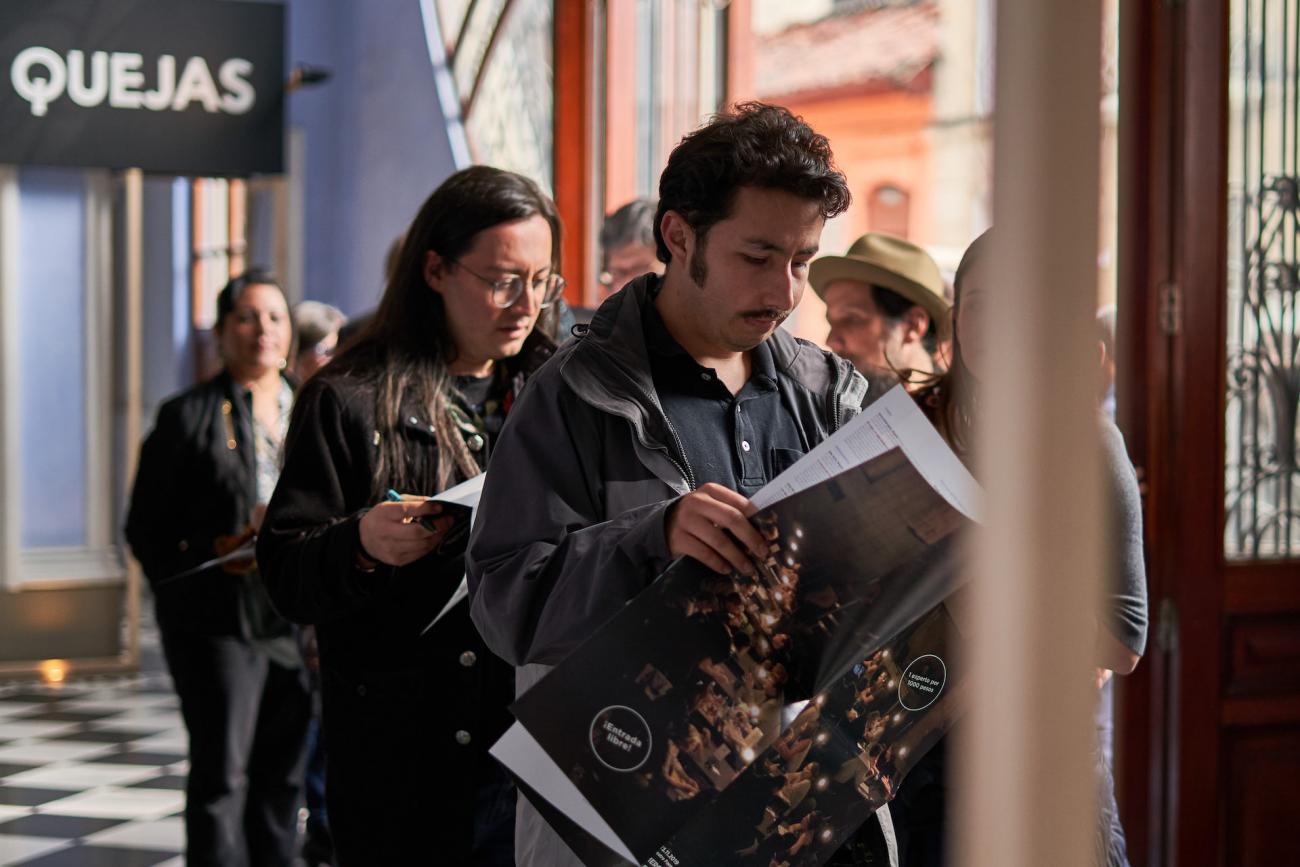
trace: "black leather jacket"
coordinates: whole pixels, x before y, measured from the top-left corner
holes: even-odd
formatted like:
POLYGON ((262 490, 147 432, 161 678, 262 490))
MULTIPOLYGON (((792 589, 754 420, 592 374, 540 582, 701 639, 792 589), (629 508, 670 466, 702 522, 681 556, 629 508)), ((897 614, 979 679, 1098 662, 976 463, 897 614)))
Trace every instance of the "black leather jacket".
POLYGON ((216 556, 214 541, 218 536, 238 534, 247 526, 257 498, 251 394, 224 372, 167 400, 158 411, 155 427, 142 445, 125 528, 126 539, 154 590, 159 624, 163 628, 182 628, 210 635, 243 635, 240 613, 244 605, 243 595, 255 589, 241 578, 216 568, 159 586, 161 582, 216 556))

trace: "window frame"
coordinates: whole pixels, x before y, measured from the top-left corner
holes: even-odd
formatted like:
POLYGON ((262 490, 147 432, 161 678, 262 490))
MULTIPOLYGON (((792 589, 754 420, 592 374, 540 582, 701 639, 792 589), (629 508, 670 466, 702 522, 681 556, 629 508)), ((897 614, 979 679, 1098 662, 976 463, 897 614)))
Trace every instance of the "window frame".
POLYGON ((122 512, 115 494, 114 454, 120 447, 111 422, 106 436, 104 430, 105 419, 113 419, 117 377, 114 302, 113 232, 115 199, 113 177, 107 170, 85 170, 82 179, 85 256, 82 303, 84 334, 85 469, 84 474, 86 538, 82 545, 24 547, 21 536, 23 462, 21 432, 16 406, 21 399, 20 339, 17 315, 18 279, 19 183, 16 167, 0 167, 0 420, 0 495, 5 507, 0 524, 0 588, 11 590, 60 589, 126 583, 128 575, 125 554, 116 531, 122 512))

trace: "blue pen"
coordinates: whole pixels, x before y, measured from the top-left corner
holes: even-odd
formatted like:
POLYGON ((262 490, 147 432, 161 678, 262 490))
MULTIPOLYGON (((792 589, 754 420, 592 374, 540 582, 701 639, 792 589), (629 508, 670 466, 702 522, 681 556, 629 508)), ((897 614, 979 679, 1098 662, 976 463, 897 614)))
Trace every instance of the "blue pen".
MULTIPOLYGON (((437 528, 433 525, 430 516, 423 516, 412 520, 420 524, 430 531, 437 532, 437 528)), ((401 502, 403 499, 402 495, 394 489, 390 488, 386 493, 386 501, 393 502, 401 502)))

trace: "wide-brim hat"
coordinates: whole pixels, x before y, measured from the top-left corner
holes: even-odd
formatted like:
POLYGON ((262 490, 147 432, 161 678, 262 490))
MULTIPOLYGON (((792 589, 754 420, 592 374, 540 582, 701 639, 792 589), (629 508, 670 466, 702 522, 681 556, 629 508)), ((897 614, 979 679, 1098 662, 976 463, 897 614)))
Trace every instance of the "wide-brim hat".
POLYGON ((880 286, 897 294, 926 310, 934 322, 940 340, 950 339, 952 332, 951 304, 945 296, 943 279, 937 264, 923 248, 897 237, 880 233, 869 233, 857 239, 844 256, 824 256, 812 262, 809 272, 809 281, 817 295, 824 299, 825 287, 833 282, 845 280, 880 286))

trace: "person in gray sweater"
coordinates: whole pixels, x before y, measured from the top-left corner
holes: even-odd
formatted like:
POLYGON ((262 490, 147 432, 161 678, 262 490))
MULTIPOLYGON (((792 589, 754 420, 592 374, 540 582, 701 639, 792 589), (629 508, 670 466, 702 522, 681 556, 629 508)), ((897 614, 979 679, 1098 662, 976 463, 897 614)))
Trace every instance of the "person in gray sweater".
MULTIPOLYGON (((1127 675, 1135 669, 1145 649, 1148 625, 1148 604, 1143 549, 1142 507, 1136 474, 1127 454, 1123 436, 1110 418, 1099 410, 1098 414, 1109 517, 1109 571, 1094 655, 1095 676, 1100 691, 1114 674, 1127 675)), ((987 260, 992 237, 992 229, 975 240, 965 252, 955 276, 953 365, 946 374, 932 380, 914 396, 933 423, 963 460, 969 460, 972 430, 978 409, 977 394, 981 372, 988 369, 988 354, 997 350, 983 340, 976 322, 987 314, 987 260)), ((934 867, 943 864, 944 786, 943 777, 944 750, 941 742, 905 779, 892 805, 903 864, 912 867, 934 867)), ((1100 811, 1096 839, 1096 862, 1107 867, 1128 867, 1125 841, 1118 815, 1109 764, 1099 748, 1096 759, 1100 811)))

